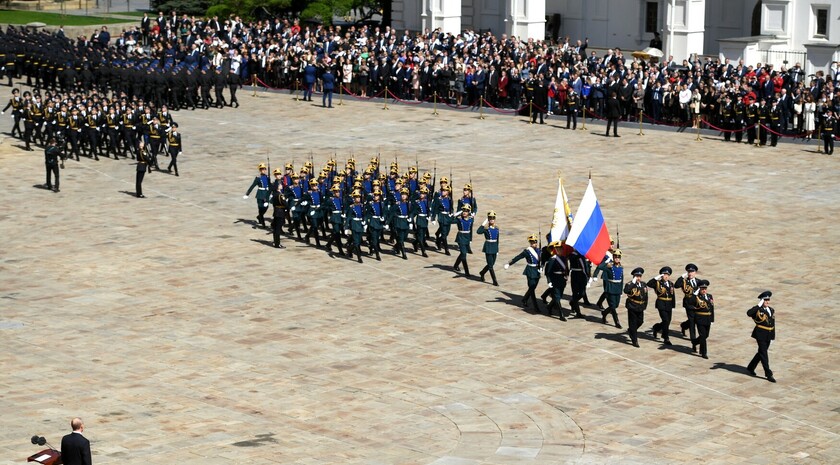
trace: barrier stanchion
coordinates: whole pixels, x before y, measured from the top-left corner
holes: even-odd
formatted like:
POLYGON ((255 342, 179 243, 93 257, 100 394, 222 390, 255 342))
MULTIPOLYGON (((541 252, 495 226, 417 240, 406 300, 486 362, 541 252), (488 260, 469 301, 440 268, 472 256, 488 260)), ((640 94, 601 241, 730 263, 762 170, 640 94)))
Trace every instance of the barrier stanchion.
POLYGON ((388 106, 387 105, 388 94, 389 94, 387 82, 386 83, 385 88, 385 92, 383 96, 384 103, 383 110, 389 110, 388 106))
POLYGON ((643 121, 643 117, 644 113, 643 109, 640 109, 639 114, 639 133, 636 135, 643 136, 644 136, 642 123, 643 121))
POLYGON ((754 145, 756 147, 761 147, 760 144, 762 126, 760 122, 760 121, 756 123, 757 135, 754 145))
POLYGON ((817 139, 816 137, 817 143, 817 153, 822 153, 822 143, 821 143, 823 128, 822 124, 819 125, 817 132, 817 139))
POLYGON ((299 101, 299 80, 297 79, 295 79, 295 101, 299 101))
POLYGON ((339 86, 339 101, 337 105, 340 106, 344 105, 343 102, 343 87, 344 87, 341 83, 339 86))
POLYGON ((529 101, 529 118, 528 125, 533 124, 533 103, 532 99, 530 100, 529 101))
POLYGON ((582 126, 580 129, 580 130, 585 131, 587 130, 586 125, 586 114, 587 110, 586 105, 584 105, 582 111, 582 126))
POLYGON ((435 90, 434 94, 433 103, 433 114, 434 116, 438 116, 439 114, 437 108, 437 93, 435 90))
POLYGON ((479 105, 480 114, 479 119, 484 120, 485 118, 483 110, 483 96, 480 96, 479 105))
POLYGON ((257 95, 257 77, 258 76, 254 75, 252 77, 252 82, 253 92, 252 97, 256 97, 257 95))
POLYGON ((696 129, 696 137, 695 141, 701 141, 702 139, 700 136, 700 126, 701 125, 697 124, 696 129))

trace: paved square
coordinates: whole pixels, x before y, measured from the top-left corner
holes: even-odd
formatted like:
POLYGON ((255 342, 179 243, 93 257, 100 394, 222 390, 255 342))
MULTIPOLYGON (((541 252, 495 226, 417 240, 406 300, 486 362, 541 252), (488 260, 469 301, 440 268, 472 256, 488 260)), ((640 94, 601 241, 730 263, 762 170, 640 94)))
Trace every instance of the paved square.
MULTIPOLYGON (((124 160, 67 162, 59 195, 32 186, 44 183, 43 152, 24 152, 7 136, 0 145, 0 352, 4 369, 0 399, 0 464, 20 463, 37 450, 28 440, 36 432, 57 445, 74 415, 84 418, 97 464, 504 464, 835 463, 840 455, 840 344, 834 263, 840 241, 838 159, 815 153, 816 144, 791 143, 764 149, 724 143, 716 135, 696 143, 694 134, 650 130, 641 138, 636 127, 624 125, 619 139, 601 137, 604 125, 589 124, 590 131, 566 131, 556 117, 541 127, 515 117, 444 110, 435 118, 429 108, 355 101, 331 110, 281 94, 242 95, 242 108, 177 113, 186 144, 178 178, 159 172, 145 177, 146 200, 133 198, 134 164, 124 160), (251 227, 256 205, 240 198, 267 154, 275 167, 293 159, 298 167, 311 153, 319 166, 329 157, 366 159, 380 152, 385 165, 397 155, 403 168, 418 159, 423 170, 437 166, 439 176, 452 170, 456 186, 472 178, 481 215, 496 209, 502 233, 498 288, 453 274, 454 258, 435 253, 354 263, 287 239, 285 251, 269 247, 270 234, 251 227), (519 263, 506 272, 500 267, 524 246, 527 234, 548 229, 560 169, 575 210, 590 172, 610 230, 620 229, 625 266, 655 269, 697 263, 718 303, 707 361, 690 354, 690 343, 677 335, 669 349, 650 338, 650 326, 659 319, 650 306, 640 348, 631 347, 621 330, 601 324, 596 310, 584 309, 587 319, 564 322, 525 312, 517 304, 526 287, 519 263), (747 376, 744 367, 756 350, 747 311, 761 290, 773 289, 779 335, 770 352, 778 384, 747 376)), ((474 272, 484 265, 482 254, 469 256, 474 272)), ((0 131, 10 131, 10 119, 3 118, 0 131)), ((678 308, 672 328, 683 318, 678 308)))

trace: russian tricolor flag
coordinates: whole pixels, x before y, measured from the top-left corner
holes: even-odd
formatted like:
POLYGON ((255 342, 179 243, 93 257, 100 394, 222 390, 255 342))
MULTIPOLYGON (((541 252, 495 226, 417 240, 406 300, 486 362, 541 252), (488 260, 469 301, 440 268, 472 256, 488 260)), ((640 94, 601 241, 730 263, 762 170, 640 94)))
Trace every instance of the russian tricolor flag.
POLYGON ((588 186, 573 221, 566 243, 572 247, 596 265, 600 264, 609 249, 610 243, 610 237, 590 178, 588 186))

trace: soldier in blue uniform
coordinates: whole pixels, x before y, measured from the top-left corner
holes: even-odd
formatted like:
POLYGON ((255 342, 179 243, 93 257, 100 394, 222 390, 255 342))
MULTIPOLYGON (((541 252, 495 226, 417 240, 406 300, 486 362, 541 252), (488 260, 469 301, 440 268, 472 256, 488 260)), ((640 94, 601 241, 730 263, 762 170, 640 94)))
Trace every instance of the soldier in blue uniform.
POLYGON ((675 307, 675 288, 673 283, 669 280, 672 270, 670 267, 664 266, 659 271, 659 275, 648 281, 647 286, 653 290, 656 295, 655 307, 657 308, 661 321, 653 325, 652 329, 654 338, 657 338, 659 333, 661 332, 664 344, 668 346, 672 345, 669 338, 669 327, 672 315, 672 312, 675 307))
POLYGON ((431 206, 428 197, 429 192, 427 187, 421 186, 418 192, 419 197, 413 203, 413 209, 412 216, 414 220, 415 232, 415 238, 414 247, 416 252, 419 247, 423 257, 427 257, 426 248, 426 241, 428 234, 428 230, 429 218, 431 214, 431 206))
POLYGON ((436 245, 439 250, 443 249, 446 255, 450 255, 448 241, 448 237, 453 220, 452 215, 452 199, 450 198, 451 190, 448 186, 441 188, 441 194, 439 198, 434 201, 432 210, 437 223, 440 224, 436 233, 436 245))
POLYGON ((775 338, 775 310, 769 305, 772 294, 772 291, 765 291, 758 296, 759 303, 747 311, 747 315, 752 318, 755 325, 751 336, 756 340, 758 347, 757 352, 746 368, 751 376, 756 376, 755 369, 760 361, 768 381, 775 383, 776 381, 770 368, 768 350, 771 343, 775 338))
POLYGON ((458 200, 457 207, 460 212, 464 205, 470 205, 472 214, 474 216, 477 211, 477 203, 473 193, 472 186, 470 183, 464 185, 462 197, 458 200))
POLYGON ((698 280, 697 284, 698 288, 690 298, 688 304, 694 314, 695 321, 697 328, 697 339, 691 341, 694 346, 699 345, 700 354, 704 359, 708 359, 707 350, 707 341, 710 334, 711 325, 714 321, 714 301, 712 295, 707 292, 709 284, 709 280, 698 280))
POLYGON ((284 194, 285 195, 291 221, 289 232, 295 231, 298 239, 302 239, 301 228, 301 219, 306 210, 305 206, 300 204, 303 202, 304 189, 300 184, 298 175, 293 173, 291 176, 292 182, 291 186, 286 187, 284 194))
POLYGON ((329 218, 331 235, 325 247, 328 252, 332 253, 331 244, 336 244, 340 254, 344 255, 341 239, 341 233, 343 224, 344 212, 344 200, 341 194, 341 189, 337 183, 330 189, 333 195, 326 203, 325 207, 330 213, 329 218))
POLYGON ((632 270, 633 279, 625 285, 623 290, 626 295, 625 303, 628 313, 628 332, 633 346, 639 348, 637 333, 639 327, 643 324, 645 311, 648 303, 648 290, 646 285, 642 279, 644 272, 644 268, 638 267, 632 270))
POLYGON ((304 238, 308 245, 310 242, 310 238, 315 237, 316 247, 321 247, 318 231, 318 227, 321 222, 323 216, 321 192, 319 188, 318 180, 312 179, 309 181, 310 189, 304 196, 304 200, 302 204, 306 209, 305 215, 310 219, 310 226, 304 238))
POLYGON ((472 253, 470 245, 472 238, 472 231, 474 220, 470 204, 464 204, 461 208, 461 214, 455 222, 457 229, 456 242, 459 247, 459 254, 453 267, 456 272, 460 272, 459 264, 463 264, 465 276, 469 278, 471 276, 467 261, 467 255, 472 253))
POLYGON ((499 286, 495 273, 494 268, 499 249, 500 230, 496 225, 496 212, 492 210, 488 212, 487 217, 481 225, 477 229, 476 233, 485 236, 485 242, 482 250, 485 255, 486 265, 479 273, 482 282, 485 282, 485 274, 489 272, 494 286, 499 286))
POLYGON ((395 239, 394 254, 401 254, 403 259, 407 259, 405 248, 405 243, 408 233, 412 226, 411 213, 411 204, 408 199, 410 194, 408 187, 403 187, 400 192, 400 200, 391 206, 390 211, 391 222, 395 231, 395 239))
POLYGON ((682 334, 684 337, 688 328, 692 344, 692 352, 696 352, 696 345, 694 342, 696 339, 696 329, 695 316, 689 305, 689 302, 697 288, 698 279, 696 277, 698 267, 694 264, 690 263, 685 266, 685 273, 676 280, 675 287, 683 292, 683 305, 688 319, 680 324, 682 334))
POLYGON ((572 295, 570 301, 570 307, 575 313, 576 317, 582 318, 583 316, 580 310, 580 301, 586 297, 586 288, 589 277, 589 270, 586 259, 577 250, 573 250, 568 258, 570 280, 571 282, 572 295))
POLYGON ((263 163, 258 164, 259 174, 254 180, 243 197, 243 199, 248 199, 250 194, 254 188, 257 188, 256 198, 258 211, 257 221, 262 225, 260 226, 265 227, 265 220, 264 215, 268 208, 268 204, 270 197, 269 185, 270 181, 267 172, 267 166, 263 163))
POLYGON ((551 303, 547 307, 548 316, 553 316, 552 309, 555 308, 559 311, 559 319, 562 321, 567 321, 563 313, 562 300, 563 295, 567 282, 567 277, 569 273, 568 264, 566 260, 562 255, 562 248, 559 241, 554 241, 549 244, 550 256, 545 262, 544 273, 549 282, 549 287, 553 293, 553 297, 551 303))
POLYGON ((526 259, 526 266, 522 274, 526 276, 528 289, 522 299, 522 305, 527 308, 529 300, 532 302, 535 310, 540 311, 535 292, 541 274, 540 267, 540 251, 537 245, 538 241, 537 235, 533 234, 528 237, 529 246, 517 255, 509 262, 504 265, 505 270, 520 260, 526 259))
POLYGON ((600 263, 593 274, 593 278, 597 279, 599 274, 603 274, 607 305, 607 309, 602 311, 602 323, 606 324, 606 316, 612 313, 615 326, 620 329, 622 328, 617 315, 617 307, 619 306, 621 294, 623 290, 623 267, 621 264, 621 253, 617 252, 613 254, 613 261, 604 260, 600 263))
POLYGON ((382 200, 382 191, 378 188, 374 188, 372 195, 373 198, 366 204, 366 221, 368 225, 368 241, 371 251, 375 254, 376 260, 381 261, 380 254, 381 253, 380 240, 382 232, 386 225, 385 219, 387 212, 387 208, 385 204, 382 200))
POLYGON ((362 264, 361 249, 362 237, 366 231, 365 212, 365 208, 362 202, 362 193, 357 190, 352 193, 353 203, 347 209, 345 215, 345 235, 352 236, 352 244, 348 247, 347 256, 352 258, 354 250, 357 256, 358 262, 362 264))

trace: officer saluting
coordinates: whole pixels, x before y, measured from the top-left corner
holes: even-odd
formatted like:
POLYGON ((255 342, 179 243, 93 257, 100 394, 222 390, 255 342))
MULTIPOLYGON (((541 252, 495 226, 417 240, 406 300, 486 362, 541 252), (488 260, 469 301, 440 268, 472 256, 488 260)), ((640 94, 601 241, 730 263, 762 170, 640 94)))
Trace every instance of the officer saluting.
POLYGON ((637 335, 637 330, 643 323, 644 312, 648 303, 648 293, 647 288, 642 278, 645 269, 638 267, 632 270, 633 279, 625 285, 623 290, 626 295, 625 305, 628 311, 628 331, 633 347, 639 347, 637 335))
POLYGON ((522 305, 527 308, 529 299, 533 302, 535 310, 540 311, 535 292, 535 290, 539 282, 540 274, 540 252, 537 246, 538 240, 537 235, 533 234, 528 237, 529 246, 512 259, 510 262, 504 265, 504 269, 507 270, 513 264, 522 259, 526 260, 526 266, 523 272, 527 280, 528 289, 522 300, 522 305))
POLYGON ((270 197, 269 185, 270 181, 267 172, 267 166, 263 163, 258 164, 259 174, 254 180, 243 197, 243 199, 248 199, 250 194, 254 188, 258 188, 256 196, 258 211, 257 221, 259 221, 262 227, 265 227, 265 220, 264 215, 268 208, 268 204, 270 197))
POLYGON ((655 306, 659 313, 661 321, 652 327, 654 339, 661 332, 664 344, 668 346, 672 345, 669 338, 669 327, 672 315, 672 312, 675 307, 675 299, 674 286, 669 280, 672 270, 670 267, 664 266, 659 271, 659 275, 648 281, 647 286, 652 288, 657 297, 656 299, 655 306))
POLYGON ((747 315, 752 318, 756 326, 753 330, 752 337, 756 340, 758 347, 757 352, 747 367, 748 372, 753 376, 757 376, 755 370, 759 362, 761 363, 767 380, 774 383, 776 382, 769 364, 768 350, 771 343, 775 338, 775 310, 769 306, 770 299, 772 295, 772 291, 765 291, 758 296, 759 303, 747 311, 747 315))
POLYGON ((463 263, 465 276, 471 277, 467 261, 467 255, 472 253, 470 245, 472 238, 472 229, 474 221, 472 214, 472 209, 470 205, 465 203, 461 208, 462 215, 457 218, 455 223, 458 227, 456 238, 456 242, 459 247, 459 254, 453 267, 456 272, 460 271, 459 265, 463 263))
POLYGON ((707 340, 709 336, 711 325, 714 321, 714 301, 712 295, 707 293, 707 289, 709 285, 709 280, 698 280, 697 284, 698 288, 689 300, 689 307, 694 314, 697 328, 697 339, 692 340, 693 345, 699 345, 700 349, 700 354, 704 359, 708 359, 707 350, 707 340))
POLYGON ((692 339, 692 352, 696 352, 696 331, 695 316, 689 305, 689 302, 697 288, 698 280, 695 276, 699 268, 694 264, 690 263, 685 266, 685 273, 676 280, 675 287, 682 290, 683 294, 683 305, 688 319, 680 324, 682 335, 685 336, 686 330, 689 330, 691 341, 692 339))

